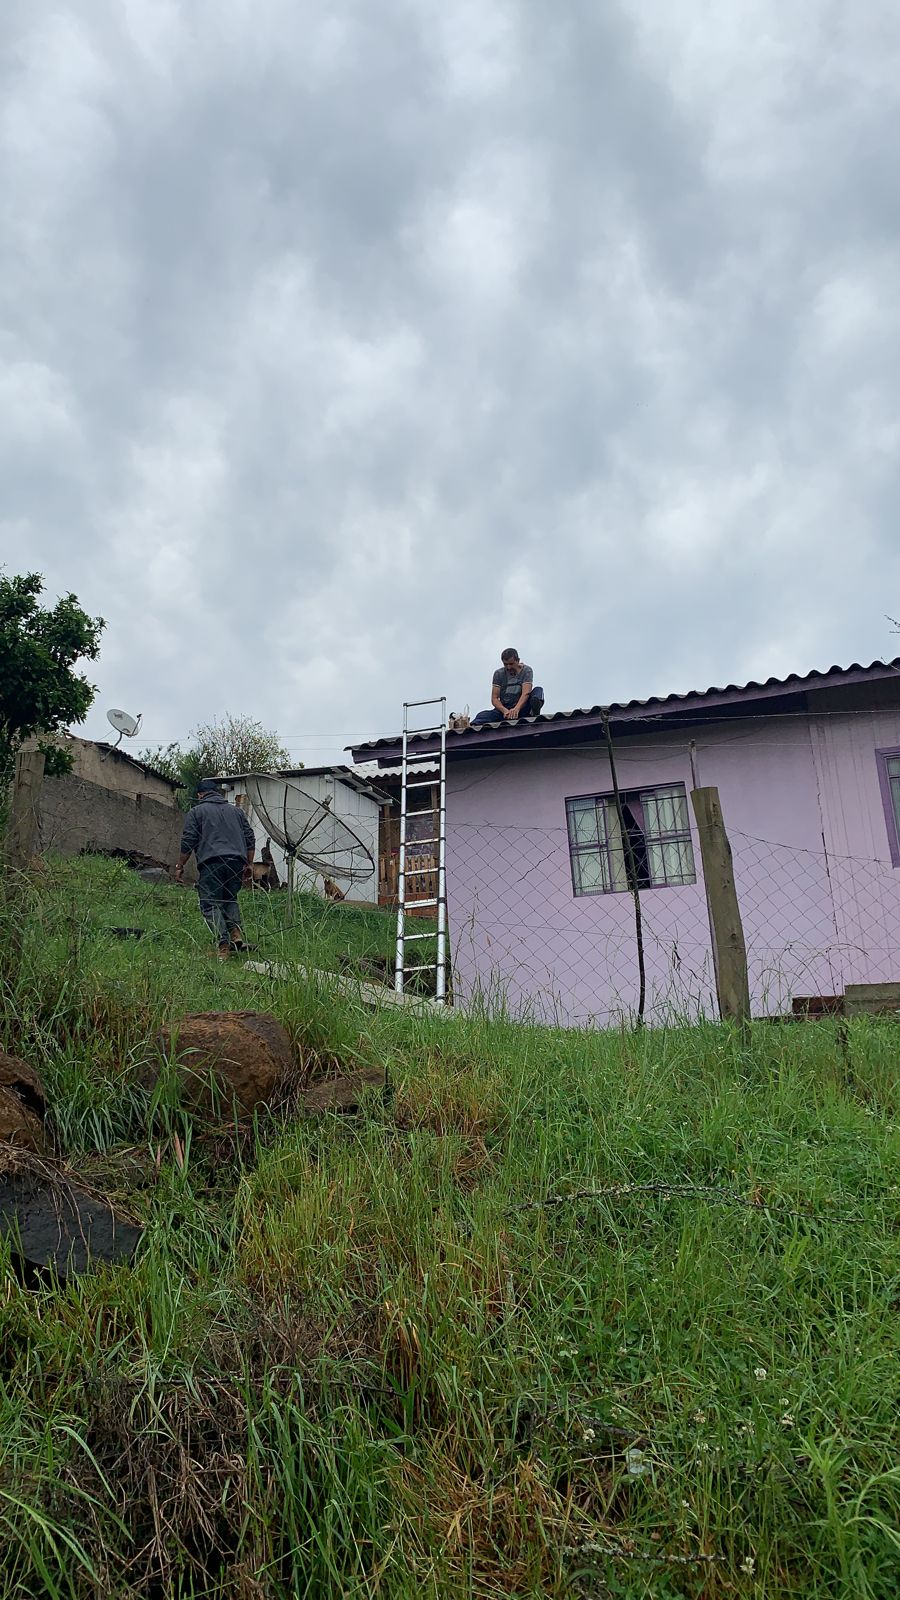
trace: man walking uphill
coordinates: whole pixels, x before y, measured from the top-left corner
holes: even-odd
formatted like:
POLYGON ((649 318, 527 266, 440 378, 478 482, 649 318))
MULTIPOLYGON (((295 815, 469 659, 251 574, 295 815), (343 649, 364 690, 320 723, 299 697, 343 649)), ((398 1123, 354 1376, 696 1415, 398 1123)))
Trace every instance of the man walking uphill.
POLYGON ((242 950, 246 948, 241 930, 237 898, 254 858, 255 837, 249 822, 240 809, 228 802, 214 780, 202 779, 198 786, 198 799, 186 818, 181 841, 181 851, 175 872, 176 883, 183 881, 183 869, 192 852, 196 855, 199 877, 198 889, 201 913, 218 939, 217 956, 227 960, 231 949, 242 950))

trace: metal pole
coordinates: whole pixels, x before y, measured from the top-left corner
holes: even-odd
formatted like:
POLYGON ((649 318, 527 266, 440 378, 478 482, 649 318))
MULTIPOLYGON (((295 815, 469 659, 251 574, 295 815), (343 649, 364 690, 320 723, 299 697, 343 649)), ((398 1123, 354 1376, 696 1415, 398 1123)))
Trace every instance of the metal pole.
POLYGON ((394 987, 397 994, 404 994, 405 932, 405 908, 407 786, 408 774, 407 765, 408 709, 405 704, 402 740, 401 780, 401 802, 398 881, 398 900, 394 987))
POLYGON ((444 1001, 446 996, 446 806, 445 787, 446 765, 446 697, 442 697, 439 770, 439 823, 438 830, 439 846, 438 869, 438 915, 436 984, 435 995, 437 1000, 444 1001))

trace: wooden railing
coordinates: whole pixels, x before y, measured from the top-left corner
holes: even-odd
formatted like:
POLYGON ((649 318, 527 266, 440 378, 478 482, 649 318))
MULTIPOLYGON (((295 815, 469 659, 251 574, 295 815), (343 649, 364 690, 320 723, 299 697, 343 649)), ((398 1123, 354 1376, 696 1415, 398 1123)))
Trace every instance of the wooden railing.
MULTIPOLYGON (((415 901, 436 899, 438 890, 438 861, 433 846, 418 849, 415 834, 432 838, 437 831, 437 813, 430 808, 408 816, 407 831, 407 902, 413 915, 415 901)), ((383 811, 381 820, 379 859, 379 904, 383 906, 396 906, 399 890, 399 857, 400 819, 396 812, 383 811)), ((421 914, 425 916, 435 916, 434 909, 425 907, 421 914)))

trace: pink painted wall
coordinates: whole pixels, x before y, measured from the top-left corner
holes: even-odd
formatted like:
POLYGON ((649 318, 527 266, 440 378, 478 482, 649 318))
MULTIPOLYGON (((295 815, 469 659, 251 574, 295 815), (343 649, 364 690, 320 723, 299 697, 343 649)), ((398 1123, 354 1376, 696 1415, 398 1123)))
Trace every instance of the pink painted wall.
MULTIPOLYGON (((842 992, 845 983, 900 978, 900 871, 892 869, 875 750, 900 742, 900 710, 865 714, 757 719, 696 731, 695 762, 699 784, 718 786, 732 846, 756 1012, 765 1015, 789 1008, 792 995, 842 992)), ((573 896, 564 798, 610 791, 609 765, 601 746, 564 751, 516 752, 448 765, 448 897, 457 997, 569 1024, 608 1023, 634 1010, 638 995, 632 898, 629 894, 573 896)), ((694 830, 696 885, 641 891, 648 982, 647 1015, 653 1020, 715 1012, 715 990, 700 855, 694 830)), ((692 789, 688 733, 675 729, 652 738, 617 739, 617 763, 622 790, 677 781, 692 789)))
POLYGON ((812 719, 811 739, 820 785, 820 801, 828 849, 843 983, 900 981, 900 870, 893 867, 874 750, 900 746, 900 712, 881 711, 870 716, 824 716, 812 719))

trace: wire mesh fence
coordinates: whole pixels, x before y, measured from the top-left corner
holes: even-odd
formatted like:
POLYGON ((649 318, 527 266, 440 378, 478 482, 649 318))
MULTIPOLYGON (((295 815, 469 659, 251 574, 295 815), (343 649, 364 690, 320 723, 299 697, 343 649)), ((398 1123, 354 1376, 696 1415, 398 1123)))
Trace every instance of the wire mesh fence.
MULTIPOLYGON (((447 848, 449 905, 454 961, 454 994, 459 1003, 549 1023, 605 1026, 635 1017, 639 992, 634 905, 627 873, 615 868, 586 894, 582 867, 573 868, 570 827, 450 823, 447 848)), ((746 944, 753 1013, 760 1016, 781 1015, 806 998, 840 995, 848 984, 900 981, 900 886, 888 860, 853 858, 730 832, 734 872, 746 944)), ((646 1019, 651 1022, 682 1021, 717 1015, 716 978, 705 887, 697 848, 685 857, 682 845, 680 883, 639 883, 646 972, 646 1019)), ((650 869, 640 862, 636 869, 646 877, 650 869)))

